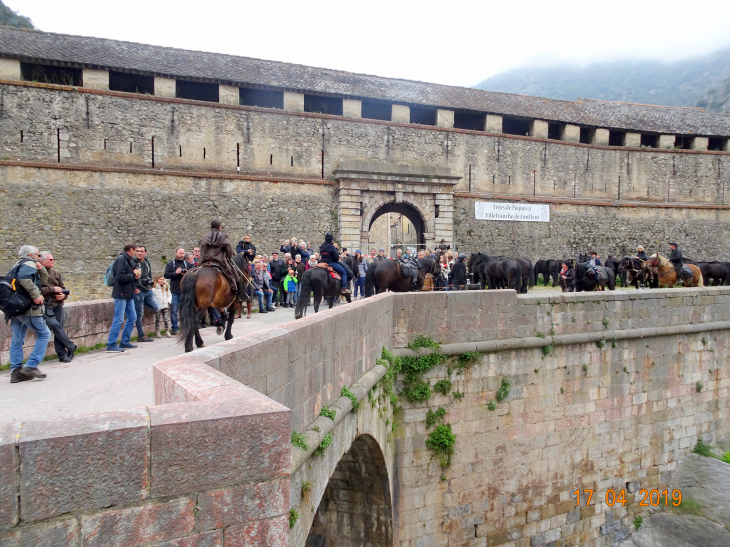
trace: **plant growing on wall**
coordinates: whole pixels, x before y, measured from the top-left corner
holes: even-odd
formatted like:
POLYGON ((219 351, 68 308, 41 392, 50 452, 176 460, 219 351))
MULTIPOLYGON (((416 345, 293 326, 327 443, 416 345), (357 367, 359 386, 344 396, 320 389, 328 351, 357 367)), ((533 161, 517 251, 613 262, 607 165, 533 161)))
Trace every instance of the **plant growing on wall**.
POLYGON ((428 435, 426 442, 426 446, 434 452, 436 456, 440 457, 440 463, 442 468, 446 468, 450 466, 451 462, 451 457, 454 453, 454 446, 456 438, 452 431, 450 424, 443 424, 436 427, 434 431, 428 435))
POLYGON ((327 448, 332 444, 332 432, 328 432, 324 437, 319 446, 314 450, 313 455, 316 456, 322 456, 327 448))
POLYGON ((306 443, 306 436, 297 432, 297 431, 293 429, 291 437, 291 444, 305 451, 309 450, 309 446, 306 443))

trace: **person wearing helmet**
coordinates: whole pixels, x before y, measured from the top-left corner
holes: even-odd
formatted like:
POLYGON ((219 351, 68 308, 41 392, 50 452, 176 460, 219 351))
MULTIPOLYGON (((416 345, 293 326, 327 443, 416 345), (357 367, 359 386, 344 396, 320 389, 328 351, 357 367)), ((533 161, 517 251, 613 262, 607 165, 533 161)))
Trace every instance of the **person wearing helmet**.
POLYGON ((457 258, 452 270, 452 285, 451 290, 465 290, 467 281, 465 260, 466 258, 466 254, 460 253, 457 258))
POLYGON ((339 252, 334 245, 334 236, 328 232, 325 235, 325 242, 319 247, 320 257, 320 261, 325 263, 332 267, 334 271, 338 273, 341 277, 342 288, 341 289, 342 294, 348 294, 347 281, 347 274, 344 268, 339 263, 339 252))

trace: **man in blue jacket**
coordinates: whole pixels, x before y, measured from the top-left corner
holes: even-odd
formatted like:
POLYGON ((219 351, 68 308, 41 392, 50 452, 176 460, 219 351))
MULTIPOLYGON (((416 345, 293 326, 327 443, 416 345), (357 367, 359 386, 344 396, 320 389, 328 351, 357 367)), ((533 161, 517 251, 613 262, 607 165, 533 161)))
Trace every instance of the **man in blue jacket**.
POLYGON ((342 294, 348 294, 347 281, 347 275, 345 270, 339 263, 339 253, 337 249, 334 245, 334 236, 328 232, 325 235, 325 242, 319 247, 320 255, 320 262, 324 262, 333 268, 341 277, 342 286, 341 291, 342 294))
POLYGON ((35 304, 23 313, 11 318, 11 330, 12 334, 10 350, 10 356, 11 384, 37 378, 45 378, 47 375, 38 370, 38 364, 44 359, 51 334, 43 318, 44 312, 42 289, 42 283, 48 281, 47 271, 39 261, 39 252, 37 248, 25 244, 18 251, 19 260, 11 271, 17 271, 16 275, 18 283, 29 295, 35 304), (24 365, 23 345, 28 329, 36 332, 37 338, 32 351, 24 365))
POLYGON ((111 296, 114 300, 114 318, 109 334, 106 353, 120 353, 127 349, 138 347, 130 343, 132 331, 136 321, 136 312, 134 303, 135 283, 141 276, 141 270, 137 262, 134 258, 137 247, 135 243, 127 243, 124 248, 124 252, 119 255, 113 265, 112 269, 115 280, 111 296), (122 335, 121 343, 117 346, 117 340, 126 314, 126 321, 122 335))

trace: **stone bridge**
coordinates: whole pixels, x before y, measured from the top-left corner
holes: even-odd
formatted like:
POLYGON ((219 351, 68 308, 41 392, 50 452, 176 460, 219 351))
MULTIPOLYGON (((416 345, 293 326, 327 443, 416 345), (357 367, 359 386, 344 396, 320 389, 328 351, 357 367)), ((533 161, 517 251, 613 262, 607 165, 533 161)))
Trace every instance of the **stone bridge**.
POLYGON ((639 489, 665 489, 678 462, 699 440, 720 445, 730 437, 730 305, 730 287, 571 294, 516 295, 513 291, 384 294, 158 363, 154 367, 156 406, 63 419, 0 425, 0 544, 6 545, 195 547, 253 545, 305 547, 341 545, 466 546, 612 545, 628 535, 634 516, 641 513, 639 489), (392 369, 399 359, 380 360, 384 348, 402 356, 429 355, 404 348, 422 334, 441 344, 441 356, 412 378, 394 377, 392 369), (449 462, 426 445, 440 419, 455 435, 449 462), (403 384, 427 386, 425 396, 391 396, 392 380, 398 394, 403 384), (593 502, 576 505, 575 489, 594 489, 593 502), (606 490, 625 491, 626 503, 606 503, 606 490), (435 414, 436 424, 424 423, 435 414))

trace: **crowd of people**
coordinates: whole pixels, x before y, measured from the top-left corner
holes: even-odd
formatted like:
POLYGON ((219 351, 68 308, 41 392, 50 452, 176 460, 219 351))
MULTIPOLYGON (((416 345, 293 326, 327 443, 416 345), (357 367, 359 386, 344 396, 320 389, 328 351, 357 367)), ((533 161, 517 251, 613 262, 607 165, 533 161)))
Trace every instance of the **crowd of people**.
MULTIPOLYGON (((136 348, 138 343, 147 343, 155 341, 145 333, 143 322, 144 309, 149 308, 155 315, 155 337, 172 336, 178 333, 178 310, 181 292, 181 282, 187 271, 202 264, 201 247, 196 245, 190 253, 182 247, 176 249, 173 259, 167 262, 162 275, 154 273, 144 245, 129 242, 107 270, 105 281, 112 289, 114 312, 106 347, 107 353, 119 353, 136 348), (135 328, 137 332, 136 344, 131 343, 135 328)), ((55 261, 50 251, 39 251, 36 247, 25 245, 20 248, 17 262, 10 272, 34 302, 27 311, 11 318, 12 340, 10 350, 11 383, 47 377, 37 367, 44 358, 52 335, 55 350, 61 362, 71 362, 77 349, 64 330, 64 302, 71 292, 65 288, 61 274, 54 268, 55 261), (33 349, 24 363, 23 346, 28 330, 35 332, 37 338, 33 349)), ((236 245, 236 252, 246 254, 251 270, 250 296, 258 299, 258 313, 268 313, 280 308, 293 308, 301 295, 301 278, 306 271, 317 266, 323 260, 342 276, 343 293, 348 292, 346 271, 339 262, 350 255, 347 249, 341 249, 328 233, 324 243, 315 250, 310 243, 295 237, 282 241, 280 247, 269 255, 258 252, 249 234, 236 245)), ((364 298, 365 276, 373 264, 383 260, 432 257, 441 265, 443 276, 435 282, 434 290, 460 290, 466 286, 466 271, 463 254, 455 257, 444 240, 435 250, 427 249, 415 253, 399 241, 392 246, 393 257, 387 256, 384 248, 371 248, 369 254, 357 249, 353 254, 354 298, 364 298)), ((205 247, 206 238, 200 242, 205 247)))

